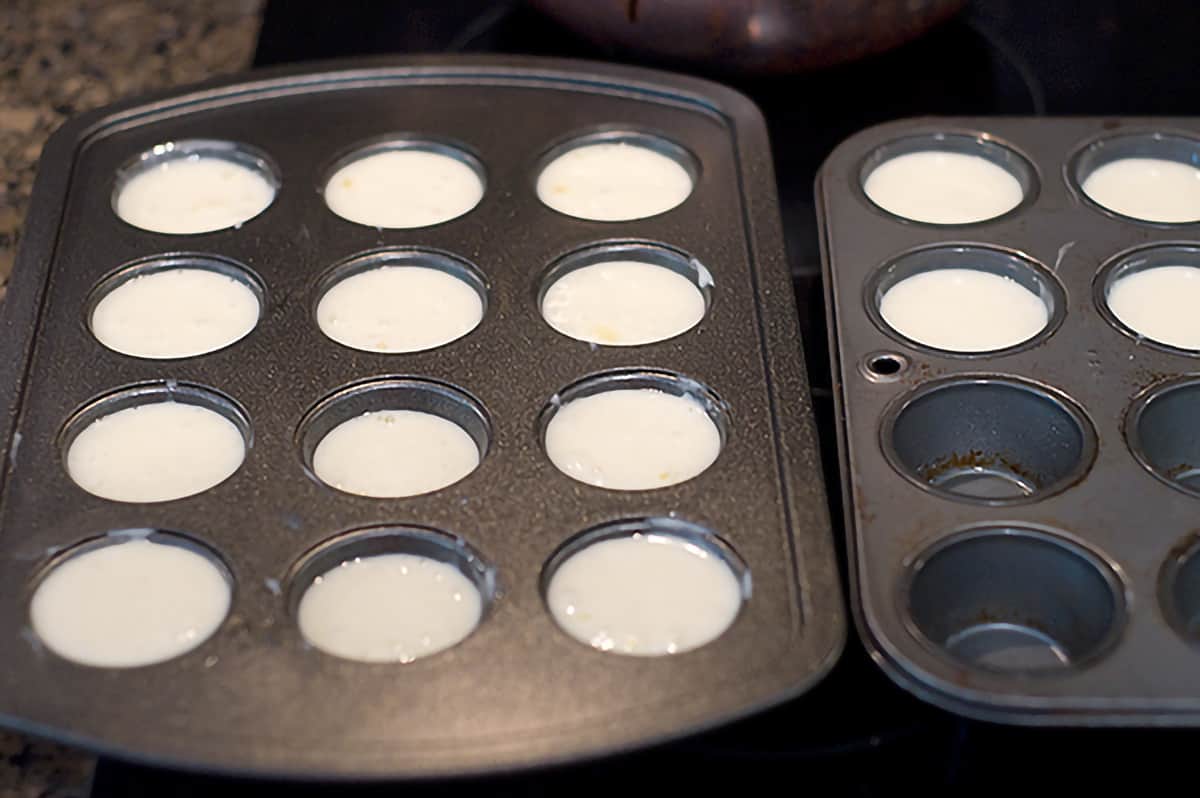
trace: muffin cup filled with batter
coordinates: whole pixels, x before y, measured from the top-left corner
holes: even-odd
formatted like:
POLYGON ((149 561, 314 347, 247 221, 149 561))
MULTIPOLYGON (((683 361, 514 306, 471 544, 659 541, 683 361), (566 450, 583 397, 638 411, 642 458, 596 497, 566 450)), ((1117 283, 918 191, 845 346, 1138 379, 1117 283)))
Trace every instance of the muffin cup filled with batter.
POLYGON ((677 250, 652 244, 620 243, 593 246, 568 254, 554 263, 543 279, 537 300, 543 317, 555 330, 574 339, 609 346, 634 346, 662 341, 684 333, 701 322, 712 299, 713 277, 699 261, 677 250))
POLYGON ((733 624, 752 590, 749 570, 728 545, 706 530, 675 518, 652 518, 615 522, 581 534, 557 550, 543 570, 542 587, 546 605, 559 627, 573 638, 600 651, 631 656, 651 657, 680 654, 716 640, 733 624))
POLYGON ((491 423, 483 405, 458 388, 430 380, 403 378, 384 378, 351 385, 323 399, 306 414, 297 432, 297 441, 304 464, 314 479, 346 493, 376 498, 395 498, 421 495, 448 487, 473 473, 486 453, 491 439, 491 423))
POLYGON ((1068 179, 1076 190, 1088 201, 1112 215, 1141 222, 1168 225, 1200 222, 1200 139, 1173 133, 1147 132, 1107 136, 1093 141, 1078 151, 1067 166, 1068 179))
POLYGON ((1200 247, 1186 244, 1169 244, 1139 248, 1112 259, 1100 271, 1094 284, 1095 298, 1099 312, 1117 329, 1135 339, 1187 354, 1200 354, 1200 263, 1200 247))
POLYGON ((163 502, 195 495, 219 485, 238 470, 252 444, 251 422, 243 409, 233 400, 210 389, 196 385, 171 381, 133 386, 99 398, 79 409, 65 424, 59 436, 59 446, 67 473, 78 486, 96 496, 114 501, 137 503, 163 502))
POLYGON ((148 529, 118 531, 80 544, 56 556, 36 579, 29 606, 30 623, 38 640, 57 655, 78 664, 96 667, 123 668, 151 665, 185 654, 205 642, 225 620, 231 601, 234 580, 215 552, 185 536, 148 529))
POLYGON ((1039 264, 1016 253, 975 245, 955 245, 924 248, 901 255, 884 264, 866 283, 864 300, 869 315, 881 329, 911 346, 964 355, 990 354, 1032 344, 1052 334, 1065 316, 1065 297, 1059 282, 1039 264))
POLYGON ((319 284, 314 313, 318 326, 325 335, 341 344, 358 350, 383 353, 417 352, 442 346, 465 336, 479 325, 486 310, 487 288, 483 277, 475 267, 460 258, 433 250, 392 248, 356 255, 334 266, 319 284))
POLYGON ((406 134, 397 134, 361 145, 334 163, 322 184, 321 191, 329 210, 350 222, 382 229, 408 229, 428 227, 450 221, 466 214, 478 205, 485 193, 485 171, 481 162, 462 145, 406 134))
POLYGON ((278 170, 265 153, 244 144, 218 140, 189 139, 160 144, 140 154, 118 172, 112 195, 112 207, 117 216, 130 225, 152 232, 171 234, 197 234, 238 227, 259 215, 272 204, 281 184, 278 170))
POLYGON ((692 479, 708 469, 717 459, 728 435, 728 412, 724 403, 707 387, 690 378, 668 372, 622 371, 590 376, 556 394, 543 411, 540 422, 544 450, 555 467, 573 479, 595 486, 615 490, 646 490, 665 487, 692 479))
POLYGON ((635 131, 606 130, 570 139, 552 148, 539 162, 535 188, 539 200, 548 207, 562 214, 580 219, 605 222, 628 221, 659 215, 679 206, 691 195, 700 172, 697 160, 686 149, 660 136, 635 131))
POLYGON ((858 176, 861 189, 871 203, 888 213, 906 220, 936 225, 959 225, 979 223, 1005 215, 1034 199, 1038 188, 1036 172, 1026 159, 1011 149, 985 136, 956 133, 932 133, 899 139, 875 149, 862 164, 858 176))
POLYGON ((264 302, 264 289, 261 281, 238 263, 218 256, 194 254, 148 257, 123 267, 102 280, 89 297, 86 314, 89 328, 98 341, 109 349, 131 356, 152 359, 172 359, 198 356, 224 348, 242 339, 257 325, 264 302))
POLYGON ((374 663, 408 663, 455 646, 471 634, 484 618, 497 592, 495 569, 460 538, 427 528, 399 526, 354 530, 322 543, 302 557, 289 576, 288 602, 304 641, 323 652, 345 659, 374 663))

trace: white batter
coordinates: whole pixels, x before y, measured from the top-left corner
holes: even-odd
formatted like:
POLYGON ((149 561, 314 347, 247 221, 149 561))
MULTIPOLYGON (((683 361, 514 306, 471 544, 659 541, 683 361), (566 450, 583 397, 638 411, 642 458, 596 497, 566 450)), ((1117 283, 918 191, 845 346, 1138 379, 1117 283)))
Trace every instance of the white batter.
POLYGON ((130 407, 100 418, 81 431, 71 444, 67 456, 67 470, 73 480, 88 493, 116 501, 145 503, 171 500, 193 495, 215 486, 233 474, 243 462, 246 444, 237 427, 220 413, 194 405, 168 401, 130 407))
POLYGON ((873 202, 889 212, 908 219, 934 224, 961 224, 979 222, 999 216, 1015 208, 1024 199, 1020 182, 1004 168, 982 157, 961 153, 930 150, 900 155, 883 162, 868 175, 864 184, 864 191, 873 202))
POLYGON ((1045 303, 1034 293, 1010 278, 971 268, 942 268, 916 274, 893 285, 880 300, 880 313, 887 324, 906 337, 931 347, 954 352, 981 352, 1001 349, 1016 345, 1038 334, 1048 324, 1049 316, 1045 303))
POLYGON ((1158 342, 1185 349, 1200 350, 1200 267, 1167 265, 1138 271, 1114 281, 1108 290, 1107 303, 1114 315, 1124 324, 1139 334, 1158 342))
POLYGON ((548 164, 538 177, 537 192, 539 199, 550 208, 573 217, 598 221, 626 221, 653 216, 672 209, 686 200, 693 188, 692 180, 686 169, 673 159, 649 148, 623 143, 598 143, 580 146, 563 153, 548 164))
POLYGON ((595 486, 620 490, 638 490, 658 488, 686 481, 706 470, 717 459, 721 446, 719 430, 702 405, 693 398, 675 395, 651 388, 611 390, 576 399, 562 406, 550 420, 545 433, 545 449, 553 464, 572 478, 595 486))
POLYGON ((638 261, 613 261, 594 264, 571 271, 556 280, 545 293, 542 303, 542 315, 553 328, 574 339, 608 345, 629 346, 665 340, 690 329, 700 322, 705 313, 705 302, 700 290, 687 278, 668 268, 638 261))
POLYGON ((204 556, 178 546, 155 543, 145 539, 132 539, 72 556, 57 567, 38 585, 30 606, 31 623, 36 636, 58 656, 86 665, 101 667, 135 667, 161 662, 188 652, 209 638, 223 621, 230 607, 231 589, 222 572, 204 556))
POLYGON ((719 637, 735 620, 743 599, 740 581, 724 561, 705 548, 672 536, 651 533, 599 541, 571 556, 554 571, 547 593, 547 601, 554 619, 569 635, 599 650, 635 656, 657 656, 680 653, 703 645, 719 637))
POLYGON ((194 234, 235 227, 257 216, 271 204, 276 192, 275 186, 258 171, 219 157, 197 155, 169 160, 145 169, 131 178, 118 193, 115 211, 122 220, 141 229, 168 234, 194 234))
POLYGON ((242 338, 254 328, 260 315, 258 298, 243 282, 213 271, 197 268, 176 268, 140 275, 122 283, 100 300, 91 316, 91 328, 97 339, 108 348, 137 357, 161 359, 196 356, 220 349, 242 338))
POLYGON ((1185 223, 1200 220, 1200 169, 1191 164, 1155 158, 1125 158, 1108 163, 1094 170, 1082 184, 1083 191, 1095 202, 1111 210, 1129 217, 1160 223, 1185 223))
POLYGON ((350 560, 316 578, 300 600, 297 618, 302 635, 314 646, 337 657, 368 662, 408 662, 445 650, 467 637, 480 622, 483 604, 478 589, 456 567, 430 558, 408 554, 388 554, 350 560))
POLYGON ((461 160, 444 154, 414 149, 385 150, 353 161, 338 170, 329 180, 324 191, 325 201, 333 213, 352 222, 385 229, 403 229, 430 226, 454 219, 473 209, 483 197, 484 187, 479 175, 461 160))
POLYGON ((478 293, 464 281, 435 268, 386 266, 359 273, 338 282, 327 291, 318 304, 317 319, 320 329, 333 340, 359 350, 388 353, 421 351, 443 345, 464 336, 480 323, 483 313, 483 304, 478 293))
POLYGON ((413 496, 431 492, 453 484, 471 473, 479 465, 479 450, 471 436, 454 422, 433 414, 408 410, 383 410, 367 413, 342 423, 330 431, 318 444, 313 455, 313 470, 322 481, 340 490, 360 495, 380 498, 413 496))

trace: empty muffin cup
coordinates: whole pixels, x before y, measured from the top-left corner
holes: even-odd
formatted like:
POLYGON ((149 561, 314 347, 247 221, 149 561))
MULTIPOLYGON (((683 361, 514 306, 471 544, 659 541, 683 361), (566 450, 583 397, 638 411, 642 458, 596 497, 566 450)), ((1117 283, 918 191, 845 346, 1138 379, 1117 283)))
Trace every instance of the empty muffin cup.
POLYGON ((99 497, 115 501, 141 503, 168 501, 187 497, 215 487, 237 471, 252 443, 250 422, 244 410, 230 398, 198 385, 169 381, 135 386, 95 399, 77 411, 64 426, 58 442, 68 474, 78 486, 99 497))
POLYGON ((708 469, 719 455, 728 434, 728 412, 723 402, 709 389, 695 380, 668 372, 622 371, 591 376, 562 390, 551 399, 540 418, 543 445, 551 462, 567 476, 590 485, 615 490, 645 490, 665 487, 689 480, 708 469))
POLYGON ((686 149, 662 137, 642 132, 623 130, 607 130, 571 139, 553 148, 540 159, 536 185, 537 197, 548 207, 565 215, 592 221, 629 221, 658 215, 679 206, 690 196, 699 174, 698 162, 686 149))
POLYGON ((1093 462, 1096 452, 1095 431, 1080 407, 1063 395, 1033 383, 1007 376, 954 377, 931 382, 900 398, 885 414, 881 429, 881 445, 888 460, 900 474, 923 489, 943 497, 991 505, 1019 503, 1038 499, 1062 491, 1082 478, 1093 462))
POLYGON ((861 165, 857 178, 864 194, 872 204, 893 215, 907 220, 938 225, 958 225, 982 222, 1002 216, 1033 200, 1037 191, 1037 175, 1029 161, 1013 150, 981 134, 949 133, 931 133, 897 139, 874 150, 861 165))
POLYGON ((317 324, 323 333, 336 342, 358 350, 383 353, 402 353, 423 351, 447 344, 468 334, 479 325, 486 309, 487 287, 478 270, 468 262, 448 254, 431 250, 398 248, 376 251, 354 256, 334 266, 319 284, 315 313, 317 324))
POLYGON ((216 553, 187 537, 149 529, 122 530, 80 544, 56 556, 36 580, 29 607, 30 622, 37 639, 56 654, 75 663, 97 667, 122 668, 150 665, 177 657, 204 643, 223 622, 231 602, 233 578, 216 553))
POLYGON ((692 329, 703 319, 709 305, 713 286, 712 276, 700 262, 677 250, 651 244, 625 243, 594 246, 572 253, 554 262, 543 279, 537 300, 543 317, 555 330, 574 339, 609 346, 634 346, 666 340, 692 329))
POLYGON ((1162 245, 1138 249, 1114 258, 1101 269, 1094 284, 1096 304, 1103 316, 1120 331, 1133 338, 1192 354, 1200 350, 1200 313, 1195 312, 1200 305, 1200 247, 1192 245, 1162 245))
POLYGON ((1119 134, 1098 139, 1085 146, 1073 156, 1067 167, 1069 179, 1085 198, 1099 207, 1120 217, 1159 224, 1185 224, 1200 221, 1200 139, 1180 134, 1155 132, 1119 134))
POLYGON ((547 607, 560 628, 575 639, 598 650, 623 655, 649 657, 678 654, 703 646, 721 636, 734 623, 744 601, 750 597, 750 575, 743 562, 726 544, 702 528, 674 518, 653 518, 615 522, 586 532, 569 541, 553 555, 543 571, 542 587, 547 607))
POLYGON ((1192 644, 1200 643, 1200 555, 1200 539, 1193 535, 1186 539, 1169 554, 1161 571, 1159 585, 1159 599, 1164 616, 1178 634, 1192 644))
POLYGON ((279 172, 265 153, 243 144, 216 140, 191 139, 160 144, 142 153, 123 167, 117 175, 112 196, 113 211, 126 223, 148 231, 170 234, 198 234, 239 226, 261 214, 273 201, 280 186, 279 172))
POLYGON ((308 472, 321 482, 343 492, 375 498, 400 498, 430 493, 460 481, 475 470, 490 445, 491 425, 483 405, 456 387, 427 379, 385 378, 350 385, 323 399, 306 414, 297 432, 297 443, 308 472))
POLYGON ((302 557, 288 577, 287 603, 304 639, 317 649, 340 658, 371 663, 409 663, 453 647, 470 635, 483 619, 497 592, 495 569, 461 538, 423 527, 387 526, 350 531, 320 544, 302 557))
POLYGON ((1200 425, 1195 424, 1200 415, 1200 377, 1183 377, 1155 386, 1135 399, 1125 419, 1126 440, 1136 459, 1154 475, 1168 484, 1194 496, 1200 497, 1200 425))
POLYGON ((1015 253, 981 246, 955 245, 920 249, 902 255, 884 264, 866 283, 864 300, 869 315, 880 328, 909 346, 966 355, 999 352, 1033 344, 1053 334, 1066 314, 1063 287, 1042 265, 1015 253))
POLYGON ((87 324, 98 341, 109 349, 132 356, 153 359, 194 357, 224 348, 246 336, 257 324, 263 304, 264 290, 261 281, 241 265, 228 259, 209 255, 184 254, 146 258, 125 266, 103 279, 92 292, 87 305, 87 324))
POLYGON ((351 222, 380 229, 412 229, 440 224, 462 216, 477 206, 485 194, 485 172, 482 163, 461 145, 400 134, 360 146, 334 163, 322 188, 325 203, 334 214, 351 222))
POLYGON ((1102 656, 1118 637, 1123 623, 1125 606, 1122 583, 1111 567, 1101 558, 1065 538, 1034 528, 1007 526, 977 527, 939 541, 911 562, 903 603, 917 632, 933 646, 959 662, 981 669, 1006 672, 1058 671, 1085 666, 1102 656))

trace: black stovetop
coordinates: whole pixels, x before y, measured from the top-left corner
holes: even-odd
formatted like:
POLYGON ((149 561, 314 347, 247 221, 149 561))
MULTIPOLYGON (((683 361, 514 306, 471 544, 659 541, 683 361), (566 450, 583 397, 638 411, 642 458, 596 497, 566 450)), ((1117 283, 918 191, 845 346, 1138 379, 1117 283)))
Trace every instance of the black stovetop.
MULTIPOLYGON (((751 95, 767 116, 773 144, 786 238, 829 483, 837 486, 837 467, 812 182, 819 165, 835 144, 858 129, 889 119, 918 115, 1018 114, 1193 115, 1200 111, 1200 49, 1195 42, 1194 3, 1067 0, 1040 3, 979 0, 953 21, 893 53, 815 74, 754 80, 711 74, 751 95)), ((569 768, 486 780, 366 787, 267 784, 181 774, 101 760, 92 798, 235 795, 275 796, 487 795, 506 796, 646 790, 664 781, 677 791, 775 784, 799 791, 815 785, 825 793, 870 796, 908 787, 971 789, 1108 786, 1122 772, 1139 772, 1153 784, 1184 775, 1200 734, 1192 731, 1030 729, 969 722, 923 704, 897 688, 875 667, 853 637, 832 675, 805 696, 752 719, 657 749, 569 768)), ((416 52, 505 52, 606 59, 608 54, 579 41, 515 3, 486 0, 411 0, 389 3, 274 0, 268 3, 255 63, 265 65, 356 55, 416 52)), ((835 524, 841 519, 835 490, 831 491, 835 524)))

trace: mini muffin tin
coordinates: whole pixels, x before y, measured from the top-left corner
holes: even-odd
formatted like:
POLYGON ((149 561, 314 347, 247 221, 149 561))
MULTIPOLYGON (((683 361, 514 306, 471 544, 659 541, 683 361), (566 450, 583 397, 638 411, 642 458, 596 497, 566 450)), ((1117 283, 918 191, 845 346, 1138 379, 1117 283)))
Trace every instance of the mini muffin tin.
POLYGON ((0 453, 0 635, 8 640, 0 682, 0 719, 6 725, 123 757, 174 766, 294 777, 391 778, 513 769, 647 745, 730 720, 804 692, 830 669, 844 641, 844 617, 764 124, 749 100, 714 84, 637 69, 505 57, 368 61, 310 71, 274 71, 96 111, 67 124, 47 146, 13 281, 0 314, 0 453), (47 652, 29 628, 28 601, 39 575, 79 545, 128 530, 162 530, 218 558, 234 584, 231 612, 214 636, 184 656, 156 665, 119 671, 79 666, 47 652), (541 588, 556 560, 583 536, 640 529, 682 534, 745 567, 748 599, 723 637, 692 652, 662 658, 618 657, 579 644, 555 625, 541 588), (367 664, 335 658, 304 644, 293 617, 306 583, 343 559, 395 551, 425 554, 456 565, 480 588, 486 607, 479 628, 458 646, 408 664, 367 664), (685 483, 651 491, 609 491, 578 483, 552 466, 539 441, 541 426, 568 392, 633 381, 698 395, 722 422, 724 449, 709 470, 685 483), (249 449, 236 474, 210 490, 178 501, 126 505, 86 494, 65 473, 62 454, 81 424, 132 401, 172 399, 214 408, 238 424, 249 449), (710 303, 700 325, 667 341, 638 347, 597 347, 557 333, 542 319, 537 302, 545 282, 595 246, 620 251, 652 245, 681 253, 710 303), (87 312, 107 285, 163 262, 211 267, 245 280, 263 299, 260 322, 244 339, 200 357, 155 361, 109 351, 88 332, 87 312), (322 335, 313 316, 322 288, 378 257, 449 268, 486 296, 483 321, 464 338, 424 352, 385 354, 349 349, 322 335), (323 430, 378 405, 438 412, 463 426, 480 447, 482 462, 470 476, 440 491, 404 499, 372 499, 333 490, 310 474, 310 457, 323 430), (279 183, 269 208, 237 228, 196 235, 164 235, 133 228, 114 214, 111 196, 122 167, 175 141, 236 142, 279 183), (486 174, 484 200, 458 219, 421 229, 381 230, 341 220, 325 206, 321 182, 349 151, 393 135, 406 140, 455 142, 486 174), (695 189, 683 205, 657 216, 624 223, 586 222, 554 212, 537 200, 537 167, 569 139, 658 138, 694 158, 695 189))
POLYGON ((1194 119, 918 118, 871 127, 840 144, 823 165, 817 182, 855 619, 871 654, 898 683, 930 702, 987 720, 1033 724, 1195 724, 1200 722, 1200 562, 1196 520, 1200 455, 1200 355, 1147 341, 1118 323, 1103 302, 1113 276, 1164 263, 1199 265, 1200 224, 1153 224, 1108 213, 1081 194, 1083 173, 1116 157, 1149 156, 1200 163, 1200 122, 1194 119), (918 344, 889 329, 876 308, 886 287, 925 268, 974 267, 1012 278, 1046 302, 1050 323, 1039 335, 1009 349, 973 354, 946 352, 918 344), (978 154, 1008 168, 1025 187, 1025 201, 1002 217, 974 224, 942 226, 905 221, 873 205, 861 188, 866 172, 883 157, 926 147, 978 154))

